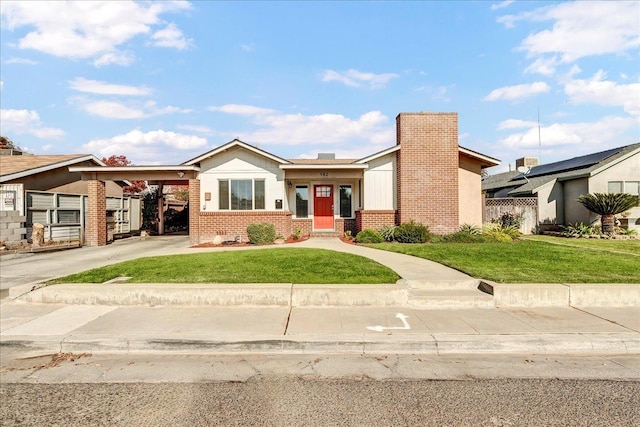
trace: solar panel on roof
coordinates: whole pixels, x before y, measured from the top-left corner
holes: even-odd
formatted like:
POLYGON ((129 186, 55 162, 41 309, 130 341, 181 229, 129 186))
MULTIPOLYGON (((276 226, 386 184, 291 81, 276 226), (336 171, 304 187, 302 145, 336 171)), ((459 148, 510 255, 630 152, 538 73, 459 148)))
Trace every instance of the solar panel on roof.
MULTIPOLYGON (((622 147, 578 157, 558 162, 536 166, 532 168, 530 172, 525 176, 528 178, 545 175, 585 168, 596 164, 609 157, 621 151, 625 147, 622 147)), ((511 180, 521 179, 526 175, 520 173, 511 180)))

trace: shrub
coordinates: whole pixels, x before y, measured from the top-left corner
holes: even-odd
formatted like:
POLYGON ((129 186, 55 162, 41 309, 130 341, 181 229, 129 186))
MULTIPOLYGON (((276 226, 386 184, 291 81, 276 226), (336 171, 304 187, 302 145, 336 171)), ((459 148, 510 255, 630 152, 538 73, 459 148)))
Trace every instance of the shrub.
POLYGON ((511 236, 507 234, 500 227, 495 229, 491 229, 483 231, 483 235, 488 241, 499 242, 504 242, 502 243, 510 242, 513 240, 511 236))
POLYGON ((356 243, 381 243, 385 241, 378 231, 371 229, 366 229, 359 232, 356 236, 356 243))
POLYGON ((518 229, 519 229, 522 223, 524 216, 523 212, 519 213, 506 212, 498 217, 491 220, 492 223, 497 224, 504 228, 508 227, 512 227, 518 229))
POLYGON ((394 225, 390 226, 385 226, 380 229, 379 232, 385 241, 389 242, 393 242, 395 239, 395 234, 398 228, 398 226, 394 225))
POLYGON ((466 231, 460 231, 445 235, 439 237, 437 240, 446 243, 484 243, 490 240, 485 236, 481 234, 472 234, 466 231))
POLYGON ((260 245, 273 243, 276 237, 276 233, 274 224, 269 223, 256 223, 250 224, 247 228, 247 232, 250 243, 253 244, 260 245))
POLYGON ((400 243, 427 243, 430 239, 430 232, 427 226, 413 221, 404 223, 397 227, 394 234, 395 236, 395 240, 400 243))
POLYGON ((482 234, 482 230, 478 226, 471 224, 469 224, 465 223, 460 226, 459 231, 461 233, 472 235, 480 235, 482 234))
POLYGON ((564 228, 564 232, 571 236, 575 236, 580 237, 585 235, 589 235, 593 234, 593 227, 590 226, 581 222, 577 222, 573 225, 570 225, 564 228))

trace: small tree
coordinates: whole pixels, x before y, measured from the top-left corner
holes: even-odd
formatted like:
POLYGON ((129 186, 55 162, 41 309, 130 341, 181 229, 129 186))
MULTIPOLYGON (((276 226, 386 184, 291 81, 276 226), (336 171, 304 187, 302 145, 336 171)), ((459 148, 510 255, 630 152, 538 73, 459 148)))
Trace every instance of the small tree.
MULTIPOLYGON (((113 155, 108 158, 102 158, 102 162, 109 166, 132 166, 132 162, 124 155, 113 155)), ((139 194, 143 192, 147 187, 146 181, 135 180, 131 182, 131 186, 124 187, 124 192, 134 194, 139 194)))
POLYGON ((639 205, 638 196, 625 193, 592 193, 594 194, 581 195, 577 201, 590 211, 600 216, 603 234, 613 234, 615 225, 615 215, 639 205))

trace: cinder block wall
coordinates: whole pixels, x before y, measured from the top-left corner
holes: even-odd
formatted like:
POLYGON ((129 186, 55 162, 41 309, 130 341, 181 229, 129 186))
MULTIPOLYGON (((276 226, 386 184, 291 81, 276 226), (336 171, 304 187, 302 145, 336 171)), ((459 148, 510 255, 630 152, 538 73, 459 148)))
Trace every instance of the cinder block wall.
POLYGON ((15 244, 26 243, 26 230, 25 226, 26 217, 21 215, 19 211, 0 211, 0 241, 4 244, 15 244))
POLYGON ((422 112, 420 113, 402 113, 397 116, 397 143, 401 145, 398 155, 397 170, 398 220, 401 224, 412 220, 428 225, 431 231, 438 234, 444 234, 456 231, 459 225, 458 140, 458 113, 440 113, 422 112))

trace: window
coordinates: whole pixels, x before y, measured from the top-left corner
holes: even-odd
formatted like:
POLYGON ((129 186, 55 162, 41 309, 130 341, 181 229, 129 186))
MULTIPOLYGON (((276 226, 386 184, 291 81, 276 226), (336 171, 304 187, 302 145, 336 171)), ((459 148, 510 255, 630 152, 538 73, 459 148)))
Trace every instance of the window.
POLYGON ((296 218, 308 218, 308 186, 296 186, 296 218))
POLYGON ((624 192, 627 193, 634 195, 640 195, 640 182, 638 181, 625 181, 624 184, 624 192))
POLYGON ((608 181, 608 193, 628 193, 634 195, 640 195, 640 181, 608 181))
POLYGON ((242 210, 265 209, 265 180, 219 180, 219 210, 242 210))
POLYGON ((351 185, 340 185, 340 217, 345 218, 350 218, 352 215, 352 189, 351 185))
POLYGON ((620 181, 611 181, 609 182, 608 183, 608 193, 621 193, 622 191, 622 182, 620 181))

